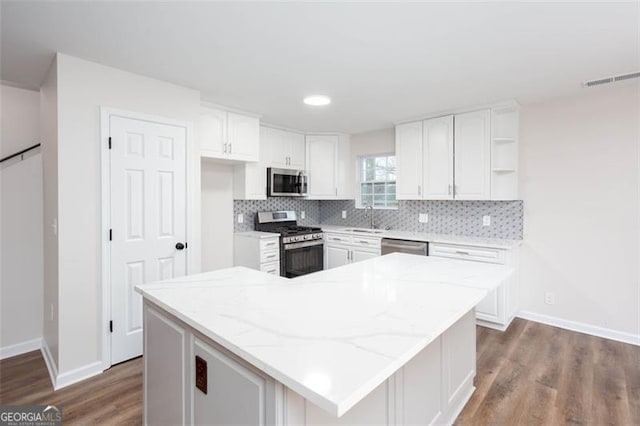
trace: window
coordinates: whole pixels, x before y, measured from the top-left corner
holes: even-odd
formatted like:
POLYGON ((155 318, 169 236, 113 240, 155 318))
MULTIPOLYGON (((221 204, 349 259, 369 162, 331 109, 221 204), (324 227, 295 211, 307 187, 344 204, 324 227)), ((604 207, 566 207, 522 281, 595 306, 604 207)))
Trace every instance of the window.
POLYGON ((397 208, 396 191, 396 163, 394 155, 376 155, 359 158, 359 188, 358 207, 363 207, 371 205, 375 208, 397 208))

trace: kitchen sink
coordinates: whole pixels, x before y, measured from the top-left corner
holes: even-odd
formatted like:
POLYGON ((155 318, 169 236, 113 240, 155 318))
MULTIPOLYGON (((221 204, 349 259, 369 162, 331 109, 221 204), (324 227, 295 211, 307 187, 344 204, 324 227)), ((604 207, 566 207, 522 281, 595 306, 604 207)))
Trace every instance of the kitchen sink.
POLYGON ((366 233, 371 234, 379 234, 384 232, 383 230, 369 229, 347 229, 346 232, 366 233))

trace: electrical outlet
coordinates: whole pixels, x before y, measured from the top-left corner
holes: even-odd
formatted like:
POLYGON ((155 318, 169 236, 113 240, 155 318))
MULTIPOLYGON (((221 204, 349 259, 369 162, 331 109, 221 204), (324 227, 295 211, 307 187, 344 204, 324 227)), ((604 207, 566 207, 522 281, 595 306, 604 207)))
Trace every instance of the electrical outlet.
POLYGON ((347 214, 346 210, 342 210, 342 219, 346 219, 347 218, 347 214))
POLYGON ((491 216, 487 215, 485 216, 483 216, 483 226, 490 226, 491 224, 491 216))
POLYGON ((300 219, 305 219, 306 216, 305 211, 301 211, 300 217, 302 218, 300 219))
POLYGON ((428 214, 426 213, 419 213, 419 222, 422 223, 427 223, 428 221, 428 214))
POLYGON ((238 214, 237 218, 237 222, 239 223, 243 223, 244 221, 244 219, 243 214, 238 214))
POLYGON ((555 303, 555 294, 552 292, 546 292, 545 295, 545 304, 552 305, 556 304, 555 303))

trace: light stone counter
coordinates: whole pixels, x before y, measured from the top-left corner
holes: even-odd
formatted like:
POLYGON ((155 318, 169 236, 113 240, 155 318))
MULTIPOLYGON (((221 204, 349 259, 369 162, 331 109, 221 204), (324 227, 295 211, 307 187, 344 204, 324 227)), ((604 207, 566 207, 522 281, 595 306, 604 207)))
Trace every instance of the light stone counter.
MULTIPOLYGON (((137 286, 136 290, 148 301, 177 318, 312 403, 339 417, 369 394, 469 312, 494 288, 513 272, 510 267, 440 258, 433 258, 395 253, 289 280, 242 267, 238 267, 137 286)), ((473 356, 473 371, 475 375, 475 344, 473 340, 468 343, 473 356)), ((475 329, 470 322, 470 332, 475 334, 475 329)))

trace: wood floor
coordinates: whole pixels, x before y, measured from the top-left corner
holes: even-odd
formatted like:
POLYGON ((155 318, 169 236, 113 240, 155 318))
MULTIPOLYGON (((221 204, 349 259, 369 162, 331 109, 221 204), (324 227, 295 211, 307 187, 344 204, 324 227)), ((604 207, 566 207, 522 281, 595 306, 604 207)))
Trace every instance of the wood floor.
MULTIPOLYGON (((519 319, 515 319, 507 331, 503 333, 481 327, 477 328, 477 362, 476 391, 457 420, 456 425, 554 425, 571 424, 594 425, 640 425, 640 347, 629 345, 519 319)), ((136 359, 113 367, 103 374, 55 392, 51 386, 47 370, 39 351, 0 361, 0 405, 49 404, 63 404, 64 424, 142 424, 142 358, 136 359)))

